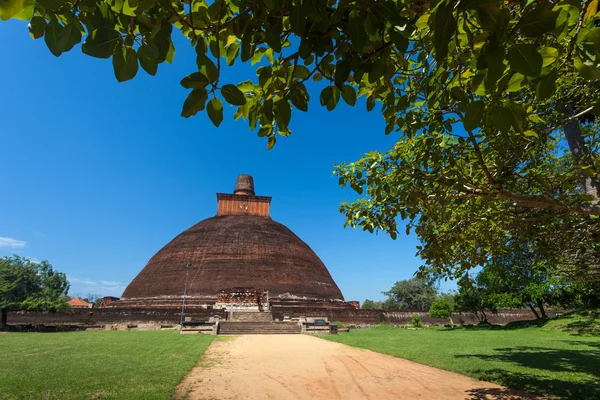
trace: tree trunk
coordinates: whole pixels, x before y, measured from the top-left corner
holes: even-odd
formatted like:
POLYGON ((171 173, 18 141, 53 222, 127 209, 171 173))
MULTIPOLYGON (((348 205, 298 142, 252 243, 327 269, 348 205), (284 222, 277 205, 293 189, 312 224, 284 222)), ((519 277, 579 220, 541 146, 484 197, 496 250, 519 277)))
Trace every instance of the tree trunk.
MULTIPOLYGON (((576 118, 566 124, 564 128, 565 136, 566 139, 576 165, 583 165, 593 168, 589 159, 589 153, 584 140, 579 123, 576 118)), ((594 197, 593 204, 598 204, 600 201, 600 180, 594 177, 590 177, 581 172, 581 182, 584 189, 585 193, 594 197)))
POLYGON ((536 319, 540 319, 540 316, 539 315, 532 304, 528 303, 530 304, 528 304, 531 310, 534 314, 536 318, 536 319))
POLYGON ((2 308, 0 311, 0 326, 6 326, 7 324, 7 315, 8 309, 6 308, 2 308))
POLYGON ((487 316, 484 311, 485 310, 481 310, 481 312, 483 316, 483 321, 481 323, 487 324, 488 322, 487 316))
POLYGON ((543 302, 540 299, 538 302, 537 300, 537 305, 540 310, 541 314, 541 316, 543 319, 547 319, 547 315, 544 308, 543 302))

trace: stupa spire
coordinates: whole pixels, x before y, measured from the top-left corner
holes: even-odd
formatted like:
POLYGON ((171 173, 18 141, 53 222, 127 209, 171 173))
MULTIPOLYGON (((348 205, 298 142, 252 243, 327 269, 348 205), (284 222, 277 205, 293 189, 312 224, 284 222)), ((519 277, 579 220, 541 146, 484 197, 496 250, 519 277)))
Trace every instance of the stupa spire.
POLYGON ((234 190, 234 194, 239 195, 244 195, 255 196, 253 177, 247 174, 240 174, 237 178, 236 185, 234 190))

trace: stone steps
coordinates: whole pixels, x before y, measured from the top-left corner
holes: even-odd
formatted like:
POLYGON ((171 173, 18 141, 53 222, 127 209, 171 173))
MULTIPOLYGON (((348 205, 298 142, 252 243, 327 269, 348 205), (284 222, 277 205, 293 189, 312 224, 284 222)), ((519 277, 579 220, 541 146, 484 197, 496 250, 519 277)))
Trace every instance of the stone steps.
POLYGON ((267 323, 273 322, 273 317, 270 311, 262 312, 229 311, 228 321, 235 322, 269 322, 267 323))
POLYGON ((301 334, 301 326, 295 323, 279 322, 220 322, 218 334, 223 335, 252 334, 301 334))

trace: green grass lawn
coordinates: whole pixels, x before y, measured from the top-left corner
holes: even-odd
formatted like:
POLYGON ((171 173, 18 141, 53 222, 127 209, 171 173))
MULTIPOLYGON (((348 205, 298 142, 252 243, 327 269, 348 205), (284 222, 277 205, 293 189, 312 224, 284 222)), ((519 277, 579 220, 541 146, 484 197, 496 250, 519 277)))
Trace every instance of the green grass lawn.
POLYGON ((168 399, 176 386, 198 361, 214 337, 207 335, 181 335, 176 331, 100 331, 94 332, 44 333, 18 333, 0 334, 0 399, 168 399))
POLYGON ((570 319, 578 326, 586 320, 575 316, 572 318, 563 318, 538 326, 520 328, 452 329, 429 328, 422 330, 410 330, 382 326, 321 337, 325 339, 400 357, 424 364, 459 373, 482 380, 494 382, 511 388, 526 390, 533 393, 568 399, 600 399, 600 337, 576 335, 560 331, 559 327, 569 323, 570 319))

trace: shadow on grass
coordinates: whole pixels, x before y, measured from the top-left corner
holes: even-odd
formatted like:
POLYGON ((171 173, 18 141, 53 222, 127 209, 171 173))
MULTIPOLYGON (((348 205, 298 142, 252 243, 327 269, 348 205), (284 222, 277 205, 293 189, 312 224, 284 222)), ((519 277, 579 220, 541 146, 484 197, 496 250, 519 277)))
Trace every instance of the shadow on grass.
MULTIPOLYGON (((499 361, 509 363, 523 367, 558 373, 579 373, 588 375, 578 382, 535 375, 535 373, 513 372, 500 369, 478 370, 470 371, 483 380, 497 382, 508 387, 525 390, 530 392, 570 399, 600 399, 600 380, 598 374, 600 363, 600 351, 585 349, 552 349, 540 347, 519 346, 514 348, 502 348, 494 349, 497 354, 456 355, 457 358, 467 358, 474 357, 488 361, 499 361)), ((596 347, 596 344, 589 343, 590 347, 596 347)))
POLYGON ((468 396, 465 400, 533 400, 537 400, 542 398, 540 396, 525 392, 522 391, 504 388, 481 388, 477 389, 471 389, 466 392, 468 396))
MULTIPOLYGON (((481 379, 489 381, 494 381, 506 386, 523 390, 532 393, 537 393, 541 395, 547 395, 563 399, 576 400, 588 400, 600 398, 600 384, 595 380, 591 380, 584 382, 573 382, 512 372, 499 369, 492 369, 488 370, 473 371, 482 375, 481 379)), ((486 389, 475 389, 470 391, 471 397, 468 399, 486 399, 483 396, 486 389)), ((499 399, 510 399, 515 397, 507 397, 512 391, 506 391, 506 397, 499 397, 499 399)), ((517 398, 533 399, 537 397, 532 395, 528 397, 516 397, 517 398)))

